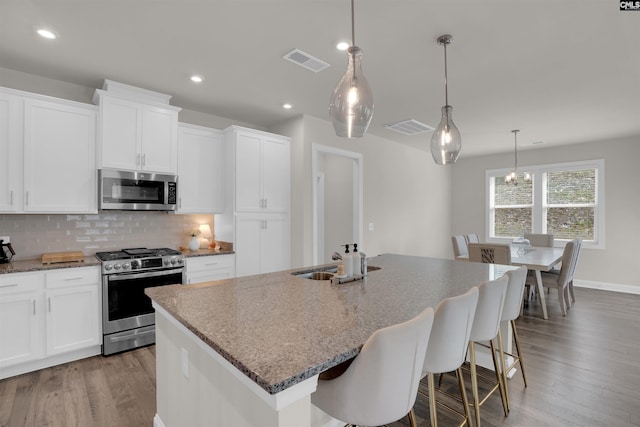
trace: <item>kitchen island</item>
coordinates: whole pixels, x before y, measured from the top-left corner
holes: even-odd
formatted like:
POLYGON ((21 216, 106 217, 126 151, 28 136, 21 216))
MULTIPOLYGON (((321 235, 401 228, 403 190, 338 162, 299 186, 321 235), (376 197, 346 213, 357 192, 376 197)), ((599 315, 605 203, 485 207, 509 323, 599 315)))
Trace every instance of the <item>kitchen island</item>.
POLYGON ((157 404, 156 427, 199 426, 323 426, 342 425, 311 406, 310 396, 315 390, 319 373, 357 355, 361 346, 375 330, 408 320, 429 306, 434 307, 445 298, 461 294, 482 282, 496 278, 512 267, 429 258, 394 255, 382 255, 369 259, 369 265, 381 267, 362 280, 337 285, 327 281, 316 281, 291 274, 300 269, 192 285, 173 285, 146 289, 156 310, 157 404))

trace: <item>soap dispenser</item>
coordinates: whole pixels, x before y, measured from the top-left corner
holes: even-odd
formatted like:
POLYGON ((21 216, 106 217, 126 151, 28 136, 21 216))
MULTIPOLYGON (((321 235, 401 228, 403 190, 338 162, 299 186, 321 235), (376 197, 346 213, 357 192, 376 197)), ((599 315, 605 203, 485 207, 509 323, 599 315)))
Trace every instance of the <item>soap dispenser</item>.
POLYGON ((353 266, 353 258, 349 251, 349 244, 347 244, 346 246, 345 244, 346 250, 342 257, 342 261, 344 266, 344 273, 345 273, 347 277, 352 277, 354 273, 353 266))

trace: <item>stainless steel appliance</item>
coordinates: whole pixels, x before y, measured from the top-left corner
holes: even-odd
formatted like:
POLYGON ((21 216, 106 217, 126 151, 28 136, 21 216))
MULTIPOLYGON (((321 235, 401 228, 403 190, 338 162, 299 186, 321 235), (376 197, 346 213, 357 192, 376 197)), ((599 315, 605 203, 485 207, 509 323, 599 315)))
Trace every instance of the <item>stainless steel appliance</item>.
POLYGON ((144 172, 120 171, 102 168, 99 172, 99 207, 103 210, 135 210, 158 211, 175 211, 177 202, 177 176, 144 172))
POLYGON ((132 248, 109 252, 99 252, 95 255, 102 263, 102 282, 103 336, 102 354, 107 355, 142 346, 155 343, 155 315, 150 298, 144 294, 145 288, 182 283, 184 260, 182 253, 168 248, 149 249, 145 248, 132 248))

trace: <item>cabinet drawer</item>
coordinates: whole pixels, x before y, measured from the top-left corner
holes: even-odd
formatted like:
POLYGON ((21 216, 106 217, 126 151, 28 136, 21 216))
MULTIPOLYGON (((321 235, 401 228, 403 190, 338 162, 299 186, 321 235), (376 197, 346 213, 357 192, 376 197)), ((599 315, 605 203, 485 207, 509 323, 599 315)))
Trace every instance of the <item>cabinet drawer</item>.
POLYGON ((48 289, 84 285, 99 284, 100 280, 100 272, 99 267, 82 267, 80 268, 73 268, 50 271, 46 272, 46 283, 48 289))
POLYGON ((186 269, 189 274, 195 272, 216 269, 225 269, 234 268, 235 256, 231 254, 227 255, 220 255, 186 258, 186 269))
POLYGON ((12 273, 0 275, 0 295, 12 294, 13 293, 25 292, 44 289, 45 277, 43 272, 36 272, 34 273, 12 273))

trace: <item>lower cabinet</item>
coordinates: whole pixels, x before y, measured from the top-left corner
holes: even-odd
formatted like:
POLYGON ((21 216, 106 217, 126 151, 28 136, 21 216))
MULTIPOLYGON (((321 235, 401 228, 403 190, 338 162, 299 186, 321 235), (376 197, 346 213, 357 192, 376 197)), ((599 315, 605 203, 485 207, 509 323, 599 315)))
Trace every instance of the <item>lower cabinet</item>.
POLYGON ((37 369, 100 353, 101 335, 100 270, 98 266, 42 271, 38 272, 5 274, 0 276, 0 379, 37 369))
POLYGON ((53 355, 101 344, 100 321, 100 279, 99 270, 91 268, 79 268, 47 273, 47 289, 46 293, 47 315, 47 355, 53 355))
POLYGON ((0 368, 42 358, 44 354, 45 342, 44 323, 45 319, 44 302, 44 274, 38 273, 26 273, 0 276, 0 368))
POLYGON ((217 255, 193 257, 187 257, 185 261, 185 267, 183 275, 183 283, 188 284, 198 283, 226 279, 235 277, 235 255, 231 254, 225 254, 221 255, 217 255))
POLYGON ((262 214, 257 213, 253 214, 236 214, 234 249, 236 253, 236 273, 238 277, 256 274, 260 274, 290 269, 290 223, 288 214, 262 214))

